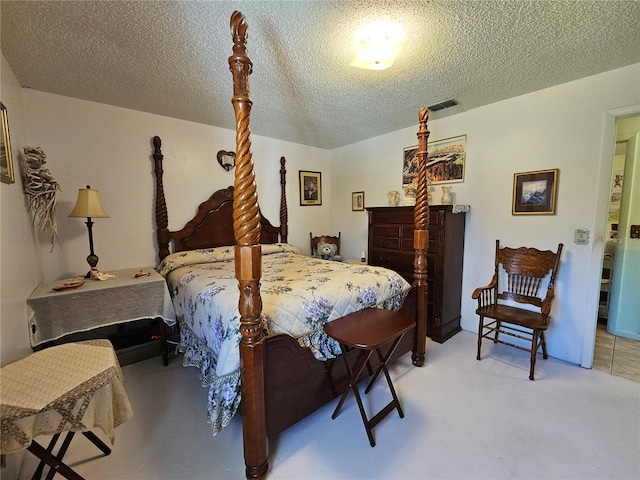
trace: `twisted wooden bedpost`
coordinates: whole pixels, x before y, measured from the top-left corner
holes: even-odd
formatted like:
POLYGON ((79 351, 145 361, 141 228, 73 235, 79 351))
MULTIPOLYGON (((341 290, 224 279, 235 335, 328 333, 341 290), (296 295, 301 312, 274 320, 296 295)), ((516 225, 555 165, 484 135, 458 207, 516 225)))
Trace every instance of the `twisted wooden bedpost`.
POLYGON ((233 104, 236 121, 236 161, 233 208, 233 222, 235 241, 235 269, 240 291, 239 303, 241 340, 240 344, 243 432, 244 452, 247 478, 264 478, 268 469, 268 452, 264 396, 264 343, 259 341, 263 327, 261 318, 262 304, 259 285, 261 274, 260 218, 252 160, 249 123, 252 103, 249 96, 249 76, 252 71, 252 63, 247 54, 247 24, 243 14, 235 10, 231 17, 230 24, 233 41, 233 55, 229 57, 229 65, 233 76, 234 88, 233 104))
POLYGON ((159 247, 159 256, 160 260, 169 255, 169 241, 168 216, 163 185, 163 170, 162 166, 163 160, 163 155, 161 152, 161 140, 159 136, 154 136, 153 139, 154 150, 153 154, 154 164, 154 170, 156 178, 156 196, 155 211, 157 234, 157 239, 159 247))
POLYGON ((288 238, 288 214, 286 198, 286 170, 285 166, 286 160, 283 155, 280 160, 281 167, 280 170, 281 197, 280 210, 281 242, 286 243, 288 238))
POLYGON ((416 154, 418 162, 418 180, 416 196, 416 204, 414 210, 414 247, 415 251, 414 268, 414 285, 418 287, 417 304, 417 329, 416 336, 417 340, 415 349, 412 354, 412 360, 415 366, 422 366, 425 360, 426 342, 426 331, 427 273, 426 254, 429 238, 428 232, 429 216, 427 166, 427 147, 429 132, 427 125, 429 110, 424 106, 419 112, 418 149, 416 154))

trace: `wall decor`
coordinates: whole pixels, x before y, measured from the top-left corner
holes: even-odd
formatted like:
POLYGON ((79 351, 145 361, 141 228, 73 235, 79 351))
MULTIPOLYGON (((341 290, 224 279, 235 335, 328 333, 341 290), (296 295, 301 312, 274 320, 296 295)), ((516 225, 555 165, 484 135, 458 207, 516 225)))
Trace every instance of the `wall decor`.
POLYGON ((32 215, 34 225, 38 219, 38 226, 42 231, 51 233, 51 252, 58 237, 56 214, 57 196, 60 186, 46 166, 46 155, 41 147, 23 146, 22 167, 25 176, 24 183, 24 190, 28 197, 27 209, 32 215))
POLYGON ((557 180, 559 171, 558 169, 545 170, 516 173, 514 175, 513 190, 512 215, 540 214, 555 214, 556 210, 557 180))
POLYGON ((322 205, 322 195, 321 172, 305 171, 299 171, 300 199, 300 206, 318 205, 322 205))
MULTIPOLYGON (((443 183, 464 182, 464 170, 466 159, 466 135, 457 136, 427 143, 427 175, 429 179, 429 185, 443 183)), ((403 188, 414 181, 418 174, 418 163, 416 158, 416 154, 418 150, 417 146, 403 148, 403 175, 402 180, 403 188)))
POLYGON ((0 169, 1 181, 4 183, 10 184, 15 182, 11 147, 7 111, 6 107, 0 102, 1 123, 2 123, 0 142, 0 169))
POLYGON ((359 191, 361 192, 352 192, 352 211, 363 211, 364 209, 364 191, 359 191))
POLYGON ((427 162, 427 174, 432 184, 464 182, 464 174, 466 159, 466 134, 461 136, 453 137, 428 143, 427 148, 428 153, 427 162))
POLYGON ((418 174, 418 164, 417 160, 415 156, 418 150, 418 145, 410 147, 403 148, 403 162, 402 185, 403 189, 408 185, 412 183, 417 178, 418 174))
POLYGON ((220 150, 217 154, 217 161, 222 167, 227 172, 231 170, 235 165, 236 154, 232 151, 228 151, 220 150))

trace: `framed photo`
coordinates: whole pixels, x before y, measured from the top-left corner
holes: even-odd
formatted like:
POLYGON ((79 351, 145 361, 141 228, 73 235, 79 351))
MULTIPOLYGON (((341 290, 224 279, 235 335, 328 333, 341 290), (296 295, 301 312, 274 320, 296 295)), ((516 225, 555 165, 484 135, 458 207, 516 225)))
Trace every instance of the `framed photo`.
POLYGON ((299 171, 300 199, 300 206, 318 205, 322 205, 322 195, 321 172, 303 171, 299 171))
MULTIPOLYGON (((461 136, 453 137, 428 143, 427 146, 427 174, 430 180, 430 184, 455 183, 464 182, 464 170, 466 159, 466 134, 461 136)), ((415 155, 418 150, 418 146, 403 148, 403 188, 414 181, 418 174, 418 163, 415 155)))
POLYGON ((352 192, 352 211, 363 211, 364 209, 364 191, 359 191, 361 192, 352 192))
POLYGON ((512 215, 541 214, 555 214, 556 208, 557 180, 559 171, 558 169, 543 170, 519 173, 514 173, 512 215))
POLYGON ((1 125, 0 148, 0 174, 2 182, 10 184, 15 182, 11 147, 10 140, 7 110, 4 105, 0 102, 1 125))

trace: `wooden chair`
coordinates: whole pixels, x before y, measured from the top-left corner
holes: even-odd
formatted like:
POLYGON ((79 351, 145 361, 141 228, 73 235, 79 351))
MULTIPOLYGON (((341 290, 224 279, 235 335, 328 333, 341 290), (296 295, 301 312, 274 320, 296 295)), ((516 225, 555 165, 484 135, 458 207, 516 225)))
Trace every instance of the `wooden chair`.
POLYGON ((341 232, 338 233, 338 236, 332 236, 326 235, 318 236, 314 237, 310 231, 310 238, 311 256, 317 256, 317 245, 320 243, 329 243, 337 245, 337 250, 336 255, 340 255, 340 242, 341 232))
POLYGON ((500 246, 496 239, 495 264, 495 272, 489 285, 478 288, 472 293, 472 298, 479 300, 476 312, 479 316, 477 360, 480 360, 482 339, 486 338, 498 343, 531 352, 529 379, 533 381, 537 351, 542 347, 543 358, 547 360, 547 353, 544 333, 550 322, 549 314, 554 296, 554 285, 560 260, 563 243, 559 244, 556 253, 548 250, 543 251, 533 248, 522 247, 515 249, 500 246), (532 345, 528 348, 500 339, 500 334, 530 341, 532 345), (550 272, 549 281, 544 299, 539 294, 541 285, 550 272), (536 307, 531 309, 525 309, 506 304, 508 300, 536 307), (506 285, 501 289, 499 282, 502 267, 506 273, 506 285), (485 325, 485 318, 494 319, 485 325))

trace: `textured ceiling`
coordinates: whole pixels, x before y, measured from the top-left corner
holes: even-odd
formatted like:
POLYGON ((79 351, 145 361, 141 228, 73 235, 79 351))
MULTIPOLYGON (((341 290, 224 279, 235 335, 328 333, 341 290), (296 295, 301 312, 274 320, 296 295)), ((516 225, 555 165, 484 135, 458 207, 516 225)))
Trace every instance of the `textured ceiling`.
POLYGON ((231 72, 227 68, 232 45, 228 20, 235 9, 245 14, 249 28, 249 54, 254 64, 250 90, 253 103, 251 130, 254 134, 329 149, 349 144, 417 124, 418 108, 454 97, 461 105, 432 114, 437 118, 623 66, 640 62, 640 1, 234 1, 0 1, 1 28, 0 47, 21 84, 34 89, 231 129, 234 125, 231 72), (408 38, 404 50, 390 69, 378 72, 351 68, 354 34, 363 21, 385 18, 403 23, 408 38))

